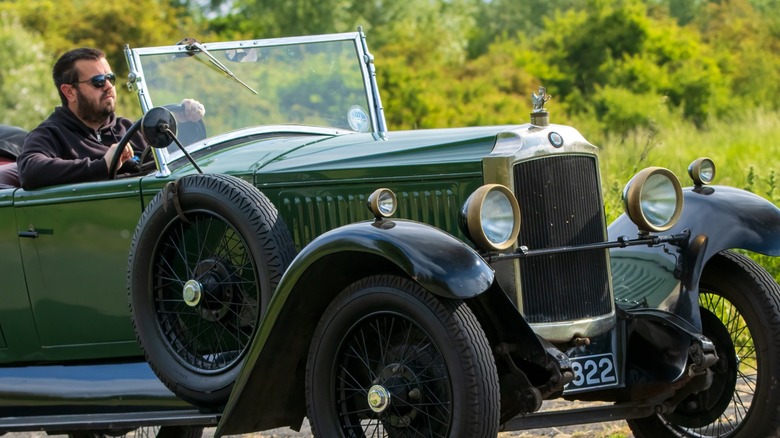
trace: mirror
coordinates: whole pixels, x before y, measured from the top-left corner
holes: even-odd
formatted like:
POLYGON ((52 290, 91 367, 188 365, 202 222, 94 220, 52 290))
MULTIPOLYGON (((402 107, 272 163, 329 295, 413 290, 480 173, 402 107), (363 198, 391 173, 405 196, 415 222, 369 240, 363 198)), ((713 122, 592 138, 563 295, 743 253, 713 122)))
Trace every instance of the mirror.
POLYGON ((165 148, 172 142, 177 130, 176 120, 172 112, 165 108, 161 107, 155 107, 150 110, 144 115, 141 127, 142 134, 147 143, 151 146, 157 148, 165 148))

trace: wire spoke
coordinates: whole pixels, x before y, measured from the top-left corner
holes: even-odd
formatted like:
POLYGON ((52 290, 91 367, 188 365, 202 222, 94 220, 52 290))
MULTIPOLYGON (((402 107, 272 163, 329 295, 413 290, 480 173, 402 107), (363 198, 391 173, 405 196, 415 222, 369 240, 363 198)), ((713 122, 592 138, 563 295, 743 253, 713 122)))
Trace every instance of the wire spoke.
POLYGON ((188 222, 178 221, 161 236, 161 243, 155 256, 154 284, 155 303, 162 335, 182 362, 197 369, 216 370, 233 363, 247 348, 258 322, 260 297, 260 286, 256 276, 254 262, 242 237, 231 225, 212 213, 203 211, 186 211, 188 222), (182 295, 185 283, 190 280, 196 280, 202 290, 197 304, 193 307, 184 302, 182 295))
POLYGON ((348 333, 342 345, 338 362, 336 386, 338 413, 343 430, 352 436, 397 436, 406 437, 427 436, 444 436, 448 429, 451 413, 451 395, 449 391, 449 378, 442 356, 428 334, 408 318, 397 314, 381 313, 366 318, 348 333), (377 382, 391 394, 392 406, 380 415, 370 409, 367 401, 368 389, 377 382), (413 388, 417 394, 412 399, 406 396, 413 388), (408 422, 406 426, 398 427, 404 421, 408 422))

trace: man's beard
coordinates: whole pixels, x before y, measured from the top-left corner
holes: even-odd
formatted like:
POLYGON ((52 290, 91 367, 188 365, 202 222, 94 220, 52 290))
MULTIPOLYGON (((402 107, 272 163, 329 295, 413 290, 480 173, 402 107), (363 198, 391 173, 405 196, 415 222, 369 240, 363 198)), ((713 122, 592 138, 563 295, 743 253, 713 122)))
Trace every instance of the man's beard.
MULTIPOLYGON (((110 116, 114 113, 114 108, 109 106, 100 107, 99 104, 95 104, 91 102, 77 89, 77 102, 80 117, 89 122, 102 124, 110 116)), ((101 103, 102 101, 102 95, 101 97, 101 103)))

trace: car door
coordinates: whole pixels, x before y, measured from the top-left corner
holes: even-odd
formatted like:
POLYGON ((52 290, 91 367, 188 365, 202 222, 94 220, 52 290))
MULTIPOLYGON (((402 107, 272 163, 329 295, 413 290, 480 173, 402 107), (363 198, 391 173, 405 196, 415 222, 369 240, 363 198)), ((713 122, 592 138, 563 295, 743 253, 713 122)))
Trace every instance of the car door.
POLYGON ((28 354, 33 353, 39 349, 39 342, 30 308, 20 254, 19 241, 13 205, 13 194, 16 189, 1 189, 0 194, 0 282, 0 342, 0 363, 5 364, 15 362, 18 358, 28 354))
POLYGON ((114 357, 138 354, 138 349, 129 315, 126 282, 127 259, 133 233, 142 210, 139 191, 140 179, 134 178, 89 183, 71 184, 29 191, 17 190, 14 196, 14 206, 21 258, 29 296, 29 302, 40 344, 37 356, 45 360, 67 360, 114 357))

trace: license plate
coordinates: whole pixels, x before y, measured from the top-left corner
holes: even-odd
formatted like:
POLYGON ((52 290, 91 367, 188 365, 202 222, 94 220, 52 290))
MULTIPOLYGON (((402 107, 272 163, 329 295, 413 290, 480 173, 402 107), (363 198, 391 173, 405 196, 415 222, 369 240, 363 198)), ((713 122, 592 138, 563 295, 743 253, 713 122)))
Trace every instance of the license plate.
POLYGON ((570 358, 573 372, 574 372, 574 379, 564 387, 564 393, 571 393, 586 390, 609 387, 618 385, 618 381, 614 359, 612 353, 610 353, 570 358))

